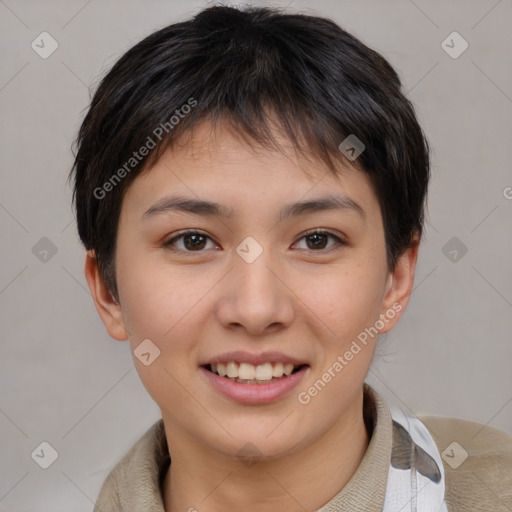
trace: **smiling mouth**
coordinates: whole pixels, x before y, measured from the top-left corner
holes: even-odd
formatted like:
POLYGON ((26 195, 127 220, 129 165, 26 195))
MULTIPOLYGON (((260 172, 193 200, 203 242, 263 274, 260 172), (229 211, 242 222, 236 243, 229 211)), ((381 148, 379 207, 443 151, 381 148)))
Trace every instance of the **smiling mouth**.
POLYGON ((257 366, 247 363, 239 363, 231 361, 226 364, 221 363, 204 365, 203 367, 214 374, 238 383, 247 384, 266 384, 284 379, 293 374, 308 366, 307 364, 295 365, 291 363, 265 363, 257 366))

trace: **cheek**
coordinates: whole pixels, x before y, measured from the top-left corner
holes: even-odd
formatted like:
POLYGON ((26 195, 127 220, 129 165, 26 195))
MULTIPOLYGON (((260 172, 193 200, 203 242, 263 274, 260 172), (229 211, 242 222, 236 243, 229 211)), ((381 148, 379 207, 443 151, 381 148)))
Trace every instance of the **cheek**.
POLYGON ((133 351, 145 339, 150 339, 160 350, 159 362, 175 374, 184 375, 196 365, 198 344, 201 339, 201 326, 206 314, 204 308, 208 294, 212 292, 212 287, 220 278, 212 278, 212 272, 204 273, 193 265, 173 267, 164 261, 153 259, 147 255, 134 251, 124 260, 120 259, 118 269, 119 292, 126 324, 129 329, 129 338, 133 351))
POLYGON ((186 407, 187 395, 180 384, 188 379, 194 361, 197 359, 196 342, 199 338, 195 307, 208 290, 207 285, 203 283, 203 289, 194 281, 182 282, 167 270, 154 265, 142 264, 136 257, 127 262, 122 262, 119 266, 120 297, 126 324, 129 326, 129 338, 135 367, 142 383, 148 393, 162 409, 171 402, 179 411, 186 407), (153 352, 158 355, 147 365, 136 355, 142 353, 143 341, 148 339, 152 342, 144 352, 153 352))
POLYGON ((129 241, 120 238, 118 245, 116 264, 116 272, 120 299, 124 320, 129 332, 129 338, 133 351, 143 339, 149 339, 162 350, 163 335, 173 327, 173 316, 178 302, 177 289, 173 294, 173 287, 165 281, 165 275, 160 268, 153 264, 142 254, 142 250, 133 249, 134 244, 130 247, 129 241))
POLYGON ((316 290, 317 304, 314 308, 319 311, 319 315, 331 330, 337 344, 344 344, 348 343, 363 330, 373 324, 378 319, 382 300, 382 290, 379 284, 381 279, 380 273, 374 268, 360 264, 335 274, 329 282, 323 282, 321 287, 316 290))
POLYGON ((124 312, 131 327, 131 333, 135 342, 137 337, 143 336, 157 340, 162 349, 171 344, 175 347, 180 338, 177 334, 194 317, 194 308, 210 289, 204 281, 189 280, 185 283, 180 277, 173 275, 168 271, 159 271, 158 268, 138 266, 127 270, 120 293, 124 306, 124 312))
POLYGON ((320 312, 322 332, 317 332, 315 336, 322 345, 321 353, 318 353, 318 363, 310 379, 301 390, 302 394, 298 397, 301 404, 305 404, 312 416, 324 418, 325 425, 331 425, 339 415, 339 411, 348 408, 358 391, 368 372, 372 361, 377 339, 376 331, 372 329, 379 317, 381 301, 381 290, 376 284, 380 274, 370 268, 362 266, 352 266, 350 271, 339 273, 328 284, 324 282, 322 288, 324 293, 316 292, 317 302, 311 305, 311 309, 320 312), (338 407, 331 406, 338 403, 338 407))

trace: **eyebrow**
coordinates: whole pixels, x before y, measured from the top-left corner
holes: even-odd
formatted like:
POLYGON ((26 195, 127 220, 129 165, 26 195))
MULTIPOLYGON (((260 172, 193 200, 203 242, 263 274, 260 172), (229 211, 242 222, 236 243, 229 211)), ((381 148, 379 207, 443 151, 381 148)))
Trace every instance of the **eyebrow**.
MULTIPOLYGON (((233 214, 233 209, 221 204, 204 200, 193 199, 177 195, 165 197, 153 204, 143 215, 143 219, 170 212, 182 212, 207 216, 229 217, 233 214)), ((345 195, 328 195, 305 201, 291 203, 284 206, 279 215, 279 221, 288 218, 315 212, 335 209, 352 211, 357 213, 364 219, 366 219, 366 211, 356 202, 345 195)))

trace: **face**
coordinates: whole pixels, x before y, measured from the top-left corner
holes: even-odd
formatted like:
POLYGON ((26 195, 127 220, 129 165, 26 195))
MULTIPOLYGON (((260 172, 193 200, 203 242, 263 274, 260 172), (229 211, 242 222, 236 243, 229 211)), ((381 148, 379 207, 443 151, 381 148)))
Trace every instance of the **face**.
POLYGON ((385 333, 395 324, 407 303, 413 279, 415 252, 405 252, 393 274, 387 270, 384 231, 378 201, 364 173, 350 167, 341 167, 337 178, 317 161, 300 159, 295 155, 250 148, 223 126, 214 131, 204 123, 162 156, 155 166, 135 179, 124 197, 119 223, 116 256, 116 271, 120 305, 107 301, 91 259, 85 269, 98 309, 111 336, 130 341, 132 352, 145 340, 143 362, 134 355, 134 362, 144 386, 161 409, 166 429, 177 438, 193 440, 207 449, 233 456, 249 441, 266 457, 278 456, 310 446, 324 434, 350 422, 353 415, 362 413, 356 406, 374 351, 378 332, 385 333), (197 205, 196 200, 220 205, 220 212, 207 205, 197 205), (177 207, 176 195, 190 202, 177 207), (338 202, 326 208, 326 197, 338 202), (291 208, 291 203, 308 203, 291 208))

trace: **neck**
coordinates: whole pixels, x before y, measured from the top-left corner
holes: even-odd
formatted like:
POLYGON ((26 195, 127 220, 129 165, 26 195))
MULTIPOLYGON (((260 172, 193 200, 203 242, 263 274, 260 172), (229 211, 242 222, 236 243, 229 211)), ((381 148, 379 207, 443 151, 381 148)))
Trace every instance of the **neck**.
POLYGON ((318 509, 335 496, 347 483, 355 473, 368 447, 369 439, 363 416, 363 390, 352 407, 332 428, 302 450, 278 459, 267 460, 261 459, 253 465, 243 466, 239 461, 205 449, 189 438, 176 439, 176 432, 170 433, 166 426, 167 445, 172 447, 171 457, 172 461, 163 483, 164 508, 166 512, 190 511, 215 512, 236 509, 246 512, 267 512, 271 510, 286 510, 292 512, 301 512, 318 509))

